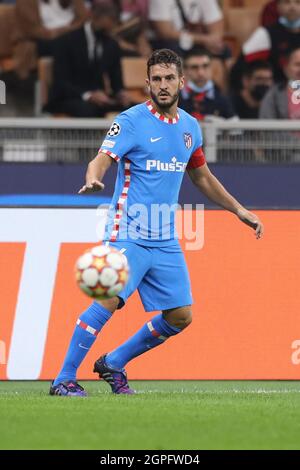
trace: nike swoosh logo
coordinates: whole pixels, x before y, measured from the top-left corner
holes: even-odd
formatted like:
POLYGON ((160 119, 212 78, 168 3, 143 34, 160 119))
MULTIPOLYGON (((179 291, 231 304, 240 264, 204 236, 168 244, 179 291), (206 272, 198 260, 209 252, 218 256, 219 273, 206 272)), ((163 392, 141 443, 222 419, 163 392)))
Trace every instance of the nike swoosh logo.
POLYGON ((79 347, 83 349, 89 350, 90 349, 84 346, 80 343, 79 342, 79 347))
POLYGON ((160 138, 151 138, 151 143, 157 142, 158 141, 162 139, 162 137, 158 137, 160 138))

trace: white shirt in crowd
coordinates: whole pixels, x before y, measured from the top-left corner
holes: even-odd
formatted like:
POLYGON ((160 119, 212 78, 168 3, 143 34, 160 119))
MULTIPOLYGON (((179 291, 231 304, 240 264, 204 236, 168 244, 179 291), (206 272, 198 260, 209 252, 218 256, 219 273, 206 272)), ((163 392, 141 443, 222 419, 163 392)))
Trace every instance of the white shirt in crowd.
MULTIPOLYGON (((220 21, 223 17, 222 12, 218 4, 217 0, 179 0, 182 6, 185 14, 190 23, 195 24, 199 23, 208 24, 220 21)), ((181 31, 184 27, 182 16, 175 0, 150 0, 149 9, 149 19, 152 21, 171 21, 177 31, 181 31)))
POLYGON ((48 29, 53 29, 62 27, 70 25, 74 19, 75 16, 74 11, 72 6, 65 9, 60 6, 59 0, 49 0, 48 4, 41 0, 39 0, 39 11, 44 27, 48 29))

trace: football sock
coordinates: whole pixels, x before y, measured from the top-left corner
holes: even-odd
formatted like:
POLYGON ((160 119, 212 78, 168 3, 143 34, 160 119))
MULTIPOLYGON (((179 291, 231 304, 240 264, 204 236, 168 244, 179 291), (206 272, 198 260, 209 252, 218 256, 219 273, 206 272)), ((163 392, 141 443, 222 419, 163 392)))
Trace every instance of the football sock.
POLYGON ((68 349, 62 369, 53 384, 54 386, 65 381, 76 381, 76 372, 88 352, 95 341, 98 334, 107 321, 111 318, 112 313, 99 304, 95 302, 84 312, 83 312, 79 318, 68 349))
POLYGON ((107 366, 113 369, 122 369, 130 360, 163 343, 168 338, 181 332, 182 330, 171 325, 164 319, 162 314, 159 314, 141 328, 137 333, 116 349, 106 355, 105 360, 107 366))

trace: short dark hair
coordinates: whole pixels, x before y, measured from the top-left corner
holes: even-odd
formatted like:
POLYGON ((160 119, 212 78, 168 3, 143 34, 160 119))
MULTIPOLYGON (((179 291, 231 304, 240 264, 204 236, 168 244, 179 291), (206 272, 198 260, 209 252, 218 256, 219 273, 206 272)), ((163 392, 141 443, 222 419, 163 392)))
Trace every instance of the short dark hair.
POLYGON ((264 70, 268 70, 273 72, 273 69, 270 63, 269 62, 261 61, 254 61, 254 62, 247 64, 245 68, 244 67, 244 71, 243 75, 249 77, 249 78, 253 76, 256 71, 264 70))
POLYGON ((173 64, 176 65, 177 70, 180 77, 183 75, 183 65, 181 57, 176 53, 173 51, 169 49, 159 49, 154 51, 148 60, 147 65, 147 73, 149 78, 150 76, 150 68, 155 65, 160 64, 169 65, 173 64))
POLYGON ((184 57, 184 63, 192 57, 207 57, 211 60, 212 56, 210 52, 204 48, 197 47, 199 48, 194 48, 187 52, 185 56, 184 57))

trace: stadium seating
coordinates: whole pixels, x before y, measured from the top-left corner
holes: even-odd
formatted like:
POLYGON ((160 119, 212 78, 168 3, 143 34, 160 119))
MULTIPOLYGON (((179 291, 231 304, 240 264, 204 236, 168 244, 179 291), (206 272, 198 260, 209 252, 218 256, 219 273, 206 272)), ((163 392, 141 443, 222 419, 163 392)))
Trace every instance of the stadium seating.
POLYGON ((48 101, 49 89, 52 83, 53 75, 53 58, 49 57, 43 57, 38 60, 38 80, 36 88, 35 103, 35 115, 38 116, 42 114, 43 107, 47 104, 48 101))
POLYGON ((4 72, 13 70, 15 68, 15 64, 13 58, 13 49, 14 33, 16 28, 15 7, 14 5, 2 4, 4 5, 0 5, 0 71, 4 71, 4 72))
POLYGON ((239 46, 239 47, 248 39, 255 29, 259 26, 260 22, 260 18, 261 12, 259 9, 251 7, 243 8, 230 8, 224 11, 225 21, 225 37, 231 37, 235 38, 239 46))
POLYGON ((259 26, 261 18, 262 10, 269 0, 222 0, 225 24, 225 34, 224 38, 226 43, 231 47, 234 57, 238 56, 241 46, 250 36, 253 31, 259 26))
POLYGON ((146 68, 146 61, 144 58, 136 57, 124 57, 121 62, 124 85, 125 88, 128 92, 133 102, 139 103, 144 101, 147 97, 145 88, 146 68))
MULTIPOLYGON (((124 84, 124 86, 128 92, 133 102, 143 102, 147 97, 145 88, 146 68, 146 63, 145 59, 136 57, 124 57, 121 62, 124 84)), ((48 100, 49 89, 52 83, 53 67, 53 59, 49 56, 44 58, 40 58, 38 62, 38 82, 36 95, 35 112, 36 116, 41 115, 43 107, 47 104, 48 100)), ((56 115, 56 117, 61 117, 61 115, 56 115)), ((108 84, 106 88, 110 88, 108 84)))
MULTIPOLYGON (((144 102, 148 97, 145 85, 146 71, 146 62, 144 58, 132 57, 124 57, 121 62, 125 90, 127 90, 133 102, 144 102)), ((50 57, 39 58, 38 65, 38 81, 36 93, 35 114, 37 116, 41 115, 43 107, 47 104, 48 100, 49 89, 52 83, 53 65, 53 59, 50 57)), ((222 90, 226 90, 226 71, 221 61, 217 59, 212 59, 212 65, 213 79, 222 90)), ((56 115, 57 117, 61 117, 61 115, 56 115)))

